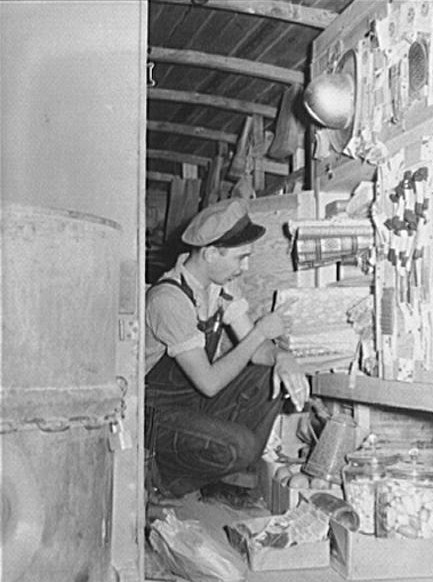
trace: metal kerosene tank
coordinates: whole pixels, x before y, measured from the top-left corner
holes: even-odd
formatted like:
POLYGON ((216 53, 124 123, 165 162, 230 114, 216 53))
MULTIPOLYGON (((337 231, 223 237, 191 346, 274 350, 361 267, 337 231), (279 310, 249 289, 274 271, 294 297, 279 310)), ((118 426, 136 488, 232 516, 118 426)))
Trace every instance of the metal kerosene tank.
POLYGON ((114 421, 121 402, 121 391, 116 382, 115 361, 118 300, 120 227, 112 221, 76 212, 26 206, 10 205, 3 208, 1 220, 2 246, 2 361, 0 431, 1 469, 1 527, 2 581, 10 582, 106 582, 110 563, 113 458, 107 444, 110 422, 114 421))

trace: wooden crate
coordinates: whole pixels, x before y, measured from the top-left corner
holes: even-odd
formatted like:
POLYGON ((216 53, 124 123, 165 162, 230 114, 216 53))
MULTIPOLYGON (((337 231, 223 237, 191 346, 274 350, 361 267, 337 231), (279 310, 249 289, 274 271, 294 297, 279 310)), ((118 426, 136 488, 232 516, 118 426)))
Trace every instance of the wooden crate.
POLYGON ((270 548, 258 553, 253 553, 249 555, 249 560, 250 566, 253 571, 271 570, 285 570, 323 568, 329 566, 330 559, 329 540, 308 544, 297 545, 281 550, 270 548))
POLYGON ((432 539, 391 539, 379 538, 352 532, 331 519, 331 564, 333 568, 348 580, 374 580, 424 578, 432 581, 433 575, 433 564, 432 539))

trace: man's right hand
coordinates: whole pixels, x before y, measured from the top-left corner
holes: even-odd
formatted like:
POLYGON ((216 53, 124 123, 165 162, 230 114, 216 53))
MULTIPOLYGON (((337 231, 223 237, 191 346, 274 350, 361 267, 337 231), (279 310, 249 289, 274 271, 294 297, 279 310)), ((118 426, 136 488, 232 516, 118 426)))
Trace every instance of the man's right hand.
POLYGON ((282 304, 274 311, 264 316, 257 321, 256 326, 257 329, 266 339, 271 340, 286 334, 290 331, 292 323, 292 317, 290 313, 288 313, 288 304, 282 304))

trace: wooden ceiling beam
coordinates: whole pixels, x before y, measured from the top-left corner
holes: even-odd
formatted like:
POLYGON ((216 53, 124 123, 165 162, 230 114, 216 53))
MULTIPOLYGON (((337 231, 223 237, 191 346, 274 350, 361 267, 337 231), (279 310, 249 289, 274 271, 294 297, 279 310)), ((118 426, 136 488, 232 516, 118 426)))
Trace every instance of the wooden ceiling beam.
POLYGON ((149 120, 147 123, 148 130, 153 131, 167 132, 179 135, 185 135, 196 138, 214 141, 219 141, 233 144, 237 143, 238 138, 237 134, 228 133, 220 131, 197 126, 192 126, 183 124, 161 121, 155 121, 149 120))
MULTIPOLYGON (((175 64, 194 66, 219 70, 230 73, 260 78, 275 82, 286 84, 304 84, 304 74, 299 71, 284 68, 257 61, 252 61, 245 59, 190 50, 168 48, 151 46, 148 61, 163 62, 167 62, 175 64)), ((153 76, 157 83, 157 71, 153 76)))
POLYGON ((166 161, 171 161, 184 164, 190 164, 200 166, 206 166, 210 163, 211 159, 207 157, 194 155, 195 154, 185 154, 187 153, 173 151, 156 149, 147 149, 146 154, 149 159, 158 159, 166 161))
MULTIPOLYGON (((320 29, 324 29, 337 17, 338 13, 327 10, 305 6, 281 0, 207 0, 203 7, 210 9, 218 9, 257 16, 270 18, 288 22, 320 29)), ((161 3, 193 6, 191 0, 151 0, 155 3, 161 3)))
POLYGON ((271 119, 275 119, 277 112, 277 108, 268 105, 240 100, 217 95, 213 95, 194 92, 155 88, 149 88, 147 91, 147 98, 152 99, 176 102, 213 107, 242 113, 251 115, 256 114, 271 119))

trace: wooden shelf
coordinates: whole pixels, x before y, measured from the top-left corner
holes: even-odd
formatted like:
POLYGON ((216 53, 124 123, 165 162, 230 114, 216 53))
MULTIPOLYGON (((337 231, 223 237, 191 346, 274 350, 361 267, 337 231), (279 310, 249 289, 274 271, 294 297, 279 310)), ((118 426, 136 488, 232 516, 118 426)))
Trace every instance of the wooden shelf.
POLYGON ((323 373, 312 376, 312 391, 314 395, 352 401, 367 404, 406 409, 433 412, 433 383, 411 383, 385 380, 361 375, 357 376, 354 388, 349 386, 349 376, 345 374, 331 373, 323 373))

